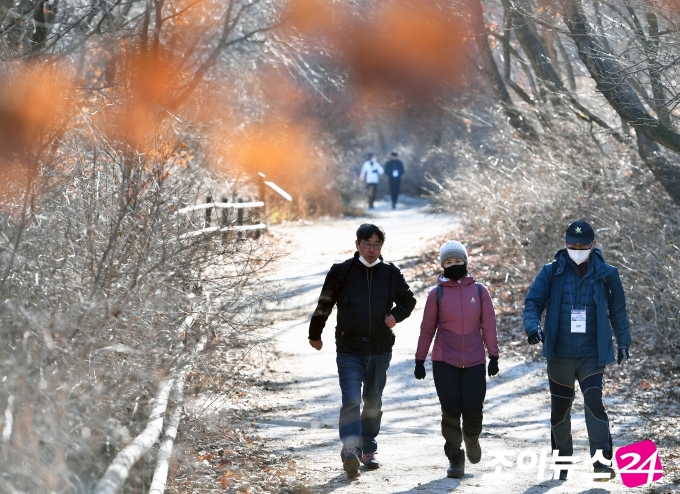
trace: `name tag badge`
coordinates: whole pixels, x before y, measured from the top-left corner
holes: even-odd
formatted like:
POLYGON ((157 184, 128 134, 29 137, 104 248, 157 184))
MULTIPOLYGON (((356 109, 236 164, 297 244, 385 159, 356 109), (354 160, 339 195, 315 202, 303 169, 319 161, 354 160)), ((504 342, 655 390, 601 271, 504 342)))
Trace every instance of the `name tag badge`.
POLYGON ((571 310, 571 333, 586 333, 586 310, 571 310))

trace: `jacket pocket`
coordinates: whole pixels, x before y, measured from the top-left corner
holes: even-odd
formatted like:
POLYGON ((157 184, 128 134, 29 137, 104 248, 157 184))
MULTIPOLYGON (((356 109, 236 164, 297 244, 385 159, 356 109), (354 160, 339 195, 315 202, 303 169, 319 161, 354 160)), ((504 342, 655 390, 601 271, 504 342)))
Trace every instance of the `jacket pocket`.
POLYGON ((393 346, 396 340, 396 336, 392 329, 390 328, 383 322, 380 326, 382 332, 385 336, 387 342, 388 341, 393 346))

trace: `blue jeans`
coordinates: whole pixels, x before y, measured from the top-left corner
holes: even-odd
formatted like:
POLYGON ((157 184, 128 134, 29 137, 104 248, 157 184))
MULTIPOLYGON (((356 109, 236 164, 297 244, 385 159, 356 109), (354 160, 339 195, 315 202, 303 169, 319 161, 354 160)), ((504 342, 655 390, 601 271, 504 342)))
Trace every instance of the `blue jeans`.
POLYGON ((382 393, 386 383, 386 374, 391 360, 392 354, 357 355, 345 353, 337 353, 336 359, 342 396, 342 407, 340 411, 339 426, 339 433, 343 446, 343 451, 347 448, 356 448, 361 453, 374 453, 377 449, 377 443, 375 439, 379 432, 382 414, 382 393), (359 411, 363 397, 363 410, 359 411))

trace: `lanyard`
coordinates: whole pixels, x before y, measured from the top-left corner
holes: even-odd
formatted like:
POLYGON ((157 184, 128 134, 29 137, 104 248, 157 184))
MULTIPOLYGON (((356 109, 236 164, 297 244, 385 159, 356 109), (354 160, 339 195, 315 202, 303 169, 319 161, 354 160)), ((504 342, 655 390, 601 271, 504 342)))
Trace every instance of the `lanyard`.
MULTIPOLYGON (((569 283, 570 301, 572 310, 574 310, 574 306, 571 287, 570 278, 570 269, 567 268, 568 282, 569 283)), ((594 272, 589 283, 588 290, 586 294, 586 296, 584 304, 584 309, 586 309, 587 301, 590 291, 591 286, 593 285, 594 279, 594 272)))

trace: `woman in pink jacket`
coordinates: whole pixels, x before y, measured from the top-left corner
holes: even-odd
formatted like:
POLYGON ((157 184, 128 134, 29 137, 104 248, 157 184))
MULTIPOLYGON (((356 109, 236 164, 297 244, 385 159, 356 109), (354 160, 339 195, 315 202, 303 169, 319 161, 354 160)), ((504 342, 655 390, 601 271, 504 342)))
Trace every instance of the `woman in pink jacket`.
POLYGON ((445 271, 438 278, 438 286, 431 290, 426 301, 416 355, 415 378, 424 379, 426 374, 424 365, 433 337, 435 341, 431 356, 434 380, 442 411, 442 433, 445 439, 444 449, 450 464, 446 476, 459 479, 464 475, 465 455, 471 463, 478 463, 481 458, 481 449, 478 439, 482 429, 483 406, 486 390, 486 351, 489 356, 488 376, 498 374, 498 349, 495 313, 489 293, 483 285, 476 283, 473 277, 467 273, 468 256, 465 247, 457 241, 449 241, 440 248, 440 262, 445 271), (465 454, 461 448, 463 440, 465 444, 465 454))

